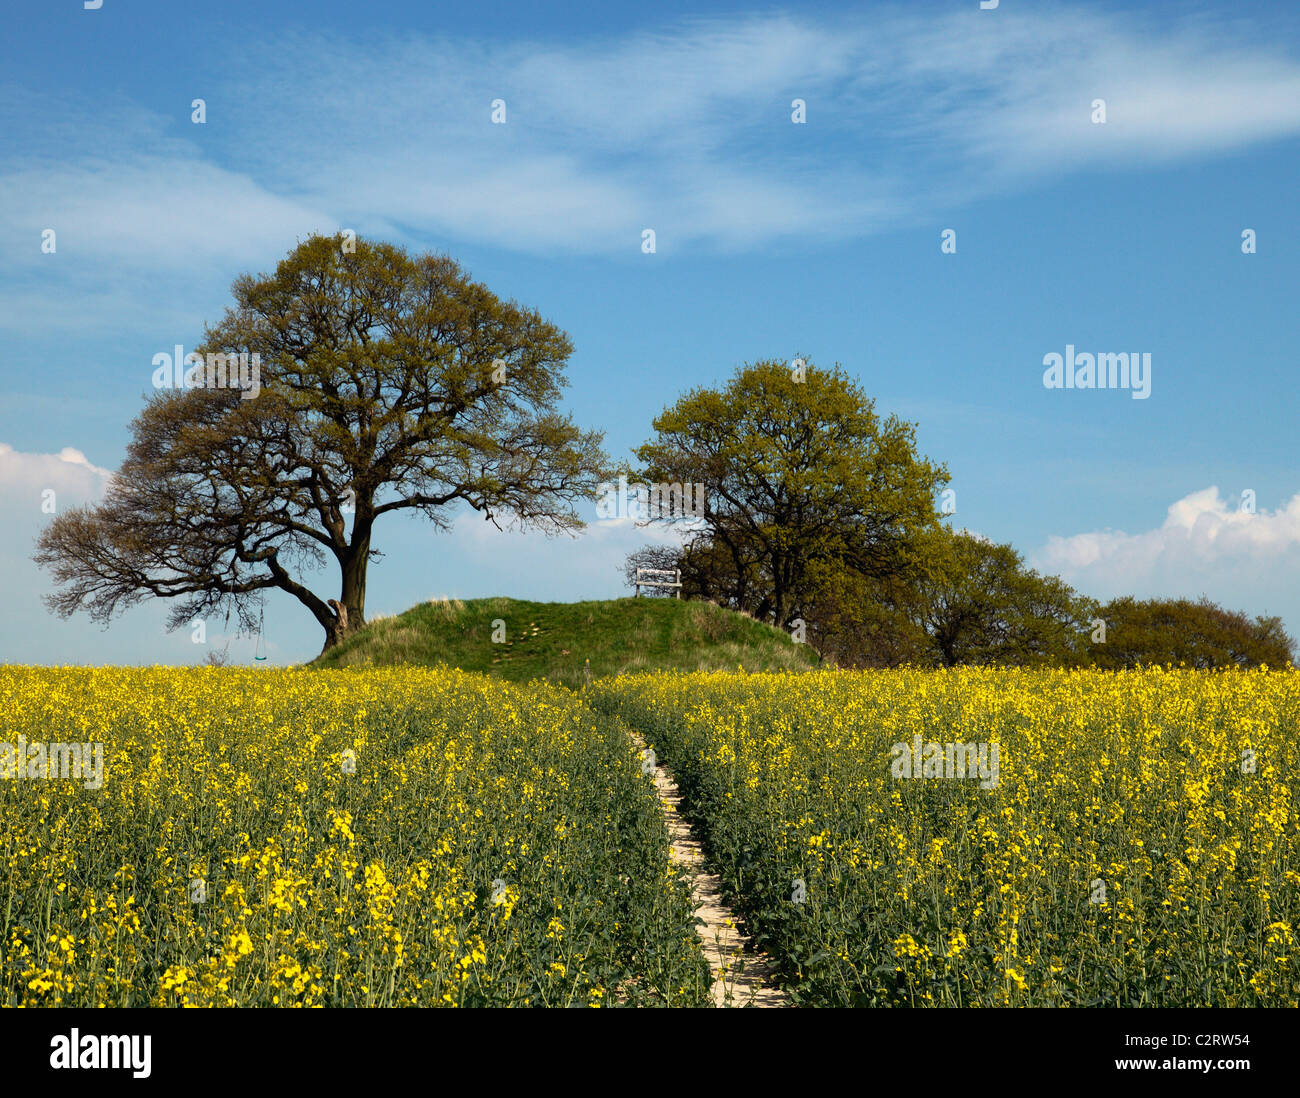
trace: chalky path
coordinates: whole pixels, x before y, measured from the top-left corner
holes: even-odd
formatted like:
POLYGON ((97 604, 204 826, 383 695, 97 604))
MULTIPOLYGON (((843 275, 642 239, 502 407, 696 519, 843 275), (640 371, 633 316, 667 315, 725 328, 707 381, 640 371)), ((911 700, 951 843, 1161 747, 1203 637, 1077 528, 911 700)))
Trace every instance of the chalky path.
MULTIPOLYGON (((696 927, 713 979, 711 992, 715 1007, 789 1007, 788 996, 774 985, 772 965, 765 954, 746 952, 748 938, 739 930, 735 916, 722 900, 719 877, 706 869, 702 849, 680 812, 681 795, 671 772, 655 758, 654 782, 670 838, 673 861, 685 868, 697 909, 696 914, 704 922, 696 927)), ((647 747, 640 735, 633 731, 631 737, 644 758, 647 747)))

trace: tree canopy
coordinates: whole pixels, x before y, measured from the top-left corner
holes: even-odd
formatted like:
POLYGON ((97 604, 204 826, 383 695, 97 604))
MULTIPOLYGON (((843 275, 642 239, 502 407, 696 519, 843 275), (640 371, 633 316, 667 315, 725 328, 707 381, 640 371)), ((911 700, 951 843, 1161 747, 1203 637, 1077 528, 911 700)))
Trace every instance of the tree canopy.
POLYGON ((1180 664, 1200 669, 1268 667, 1283 668, 1294 660, 1295 644, 1278 617, 1259 616, 1253 619, 1241 612, 1227 610, 1204 597, 1196 601, 1185 599, 1161 599, 1139 600, 1129 596, 1111 600, 1095 612, 1106 623, 1106 642, 1092 647, 1093 661, 1098 667, 1111 668, 1180 664))
POLYGON ((39 538, 35 560, 50 568, 61 589, 48 598, 51 608, 65 617, 82 609, 101 622, 147 597, 175 598, 169 628, 225 608, 251 629, 262 594, 276 588, 296 598, 321 624, 326 649, 363 624, 367 573, 375 524, 385 514, 414 510, 442 529, 460 508, 554 533, 581 527, 573 503, 590 497, 610 471, 598 432, 578 429, 557 407, 572 346, 566 334, 535 311, 497 297, 444 255, 413 256, 392 244, 318 236, 303 241, 268 275, 238 277, 232 286, 234 305, 206 332, 201 356, 248 354, 259 368, 257 391, 199 385, 154 393, 133 425, 127 457, 100 504, 60 514, 39 538), (331 563, 338 570, 334 598, 313 589, 307 574, 331 563))
POLYGON ((653 420, 654 437, 633 452, 642 464, 638 475, 652 484, 704 482, 706 503, 701 524, 689 537, 681 559, 693 590, 708 588, 710 596, 784 628, 810 593, 814 569, 833 561, 857 574, 875 579, 897 576, 919 565, 924 533, 938 525, 933 497, 947 479, 946 469, 916 454, 913 426, 893 416, 880 418, 862 391, 844 372, 766 360, 744 366, 720 389, 696 388, 653 420))

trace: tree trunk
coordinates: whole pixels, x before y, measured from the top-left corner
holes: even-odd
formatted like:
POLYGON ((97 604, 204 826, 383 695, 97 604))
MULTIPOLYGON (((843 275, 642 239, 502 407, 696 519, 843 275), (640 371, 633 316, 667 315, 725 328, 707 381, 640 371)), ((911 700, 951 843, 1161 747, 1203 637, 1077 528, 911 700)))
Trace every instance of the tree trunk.
POLYGON ((349 617, 346 605, 335 599, 330 599, 328 604, 334 613, 334 618, 326 627, 326 639, 322 650, 322 654, 341 643, 349 632, 349 617))
POLYGON ((775 592, 772 612, 776 629, 782 630, 786 628, 789 610, 786 592, 782 587, 778 586, 775 592))
POLYGON ((365 625, 364 611, 366 580, 370 538, 368 533, 361 537, 355 537, 349 554, 342 563, 342 581, 339 601, 346 611, 342 625, 344 635, 358 630, 365 625))
POLYGON ((340 598, 327 600, 334 617, 325 626, 326 637, 322 654, 341 643, 346 637, 360 630, 365 624, 364 614, 366 579, 370 539, 369 520, 359 519, 354 521, 353 538, 346 554, 340 559, 341 575, 340 598))

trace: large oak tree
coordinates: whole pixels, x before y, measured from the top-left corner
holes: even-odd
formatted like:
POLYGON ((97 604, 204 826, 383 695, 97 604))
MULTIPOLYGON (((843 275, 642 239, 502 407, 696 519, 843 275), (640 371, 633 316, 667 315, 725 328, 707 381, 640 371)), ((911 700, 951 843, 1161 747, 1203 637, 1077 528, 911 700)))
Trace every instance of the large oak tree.
POLYGON ((376 522, 385 515, 414 510, 445 529, 458 509, 473 508, 490 518, 560 533, 582 526, 572 506, 611 474, 598 432, 582 431, 556 409, 572 344, 564 333, 533 310, 499 299, 444 255, 412 255, 391 244, 313 236, 296 247, 271 275, 241 276, 233 285, 234 306, 206 334, 198 353, 259 355, 260 391, 202 387, 156 392, 135 422, 127 457, 99 505, 71 510, 52 521, 38 541, 36 557, 62 587, 47 602, 64 617, 82 609, 103 623, 124 608, 154 596, 176 600, 167 624, 175 629, 197 616, 234 610, 243 629, 253 627, 264 591, 275 588, 295 597, 320 624, 327 650, 364 623, 366 584, 376 522), (312 589, 310 575, 324 565, 335 572, 333 592, 312 589))

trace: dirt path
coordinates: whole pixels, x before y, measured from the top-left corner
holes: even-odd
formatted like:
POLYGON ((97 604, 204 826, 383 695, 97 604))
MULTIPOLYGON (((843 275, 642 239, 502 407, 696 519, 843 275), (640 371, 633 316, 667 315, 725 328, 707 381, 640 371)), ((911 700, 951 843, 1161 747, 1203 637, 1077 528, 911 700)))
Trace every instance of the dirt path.
MULTIPOLYGON (((656 759, 654 780, 670 839, 672 860, 684 866, 697 907, 696 915, 704 922, 696 928, 714 978, 711 991, 714 1005, 720 1007, 788 1007, 788 997, 772 984, 772 966, 765 954, 745 952, 748 939, 739 929, 736 918, 722 900, 718 875, 707 871, 701 847, 680 813, 681 795, 671 772, 656 759)), ((631 735, 639 751, 646 752, 644 740, 633 730, 631 735)))

